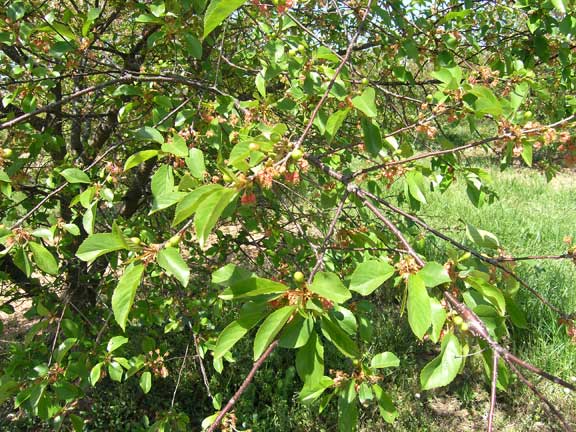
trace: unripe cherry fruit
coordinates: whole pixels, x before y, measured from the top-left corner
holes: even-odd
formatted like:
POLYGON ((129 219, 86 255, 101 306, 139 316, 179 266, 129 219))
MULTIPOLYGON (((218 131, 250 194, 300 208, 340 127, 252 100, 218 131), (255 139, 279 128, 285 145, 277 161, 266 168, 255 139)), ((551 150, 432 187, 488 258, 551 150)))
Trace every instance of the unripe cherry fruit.
POLYGON ((166 247, 174 247, 178 245, 181 239, 182 238, 178 235, 176 235, 172 237, 166 242, 166 247))
POLYGON ((227 174, 223 174, 222 179, 223 177, 224 182, 228 183, 228 182, 232 181, 232 178, 227 174))
POLYGON ((458 326, 462 325, 464 321, 462 317, 460 316, 455 316, 453 319, 454 324, 458 326))
POLYGON ((260 149, 260 145, 257 143, 252 142, 252 143, 249 144, 249 150, 252 151, 259 151, 260 149))
POLYGON ((361 81, 362 85, 367 85, 369 84, 369 80, 367 78, 363 78, 361 81))
POLYGON ((296 283, 300 283, 304 282, 305 277, 303 273, 299 271, 298 271, 293 274, 293 279, 296 283))
POLYGON ((465 332, 469 330, 469 326, 468 323, 464 322, 460 325, 460 330, 463 332, 465 332))
POLYGON ((138 245, 142 244, 141 243, 141 239, 137 237, 131 237, 130 240, 133 244, 138 245))
POLYGON ((524 119, 528 120, 533 118, 533 113, 530 111, 525 111, 523 115, 524 119))
POLYGON ((426 97, 426 101, 430 103, 431 102, 433 101, 433 95, 429 94, 426 97))
POLYGON ((296 149, 291 152, 291 158, 296 161, 300 160, 303 156, 303 152, 299 149, 296 149))
POLYGON ((2 156, 5 158, 9 158, 11 157, 13 153, 12 149, 8 148, 4 148, 2 151, 2 156))

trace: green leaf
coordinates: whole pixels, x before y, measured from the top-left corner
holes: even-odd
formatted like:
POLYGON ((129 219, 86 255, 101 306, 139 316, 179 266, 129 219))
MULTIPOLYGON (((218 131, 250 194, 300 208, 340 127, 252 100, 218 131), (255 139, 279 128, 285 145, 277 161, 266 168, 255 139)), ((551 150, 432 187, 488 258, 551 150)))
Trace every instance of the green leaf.
POLYGON ((117 382, 121 382, 122 380, 123 373, 124 371, 122 367, 118 362, 114 361, 112 361, 112 362, 108 364, 108 374, 111 380, 117 382))
POLYGON ((58 272, 58 264, 56 260, 49 250, 42 245, 42 244, 30 241, 28 244, 32 252, 34 262, 36 263, 41 270, 49 274, 56 275, 58 272))
POLYGON ((178 249, 171 247, 167 247, 160 251, 157 256, 157 262, 168 274, 172 275, 185 287, 188 285, 190 277, 190 271, 188 265, 181 256, 178 249))
POLYGON ((134 132, 134 137, 139 141, 152 141, 160 144, 164 144, 164 139, 161 133, 156 129, 149 126, 145 126, 140 128, 134 132))
POLYGON ((320 272, 315 275, 314 279, 307 289, 323 297, 336 303, 343 303, 351 298, 351 293, 343 284, 340 279, 335 273, 327 272, 320 272))
POLYGON ((500 314, 504 316, 506 309, 506 302, 503 294, 501 290, 488 282, 488 281, 480 277, 470 276, 466 278, 466 282, 483 296, 485 299, 498 308, 500 314))
POLYGON ((314 323, 314 319, 311 317, 304 318, 301 314, 297 314, 291 322, 287 324, 279 339, 279 346, 286 348, 299 348, 305 345, 308 341, 313 330, 314 323))
POLYGON ((466 231, 468 238, 480 247, 483 247, 491 249, 496 249, 500 247, 499 239, 493 234, 487 231, 475 228, 475 227, 467 223, 467 231, 466 231))
POLYGON ((63 360, 65 356, 76 343, 77 343, 78 339, 76 338, 67 338, 60 344, 55 352, 54 357, 56 361, 56 362, 61 363, 63 360))
POLYGON ((330 319, 325 316, 322 316, 321 327, 324 336, 331 342, 346 356, 355 359, 360 357, 360 352, 356 344, 345 331, 330 319))
POLYGON ((350 284, 350 290, 357 292, 364 296, 370 295, 373 292, 394 274, 394 268, 389 264, 385 262, 377 260, 370 260, 362 263, 357 266, 351 277, 350 284))
POLYGON ((82 218, 82 225, 87 234, 92 235, 94 230, 96 215, 96 206, 99 201, 94 201, 87 209, 82 218))
POLYGON ((525 313, 516 303, 510 296, 505 296, 506 302, 506 308, 510 317, 510 319, 515 326, 521 328, 527 328, 528 325, 525 313))
POLYGON ((424 282, 426 286, 431 288, 442 284, 451 282, 448 272, 442 265, 436 262, 428 262, 417 274, 424 282))
POLYGON ((173 134, 171 138, 166 143, 162 143, 161 150, 165 152, 169 153, 181 158, 184 158, 188 156, 189 152, 186 142, 183 137, 177 134, 173 134))
POLYGON ((201 181, 203 179, 206 172, 206 170, 203 152, 197 148, 190 149, 188 159, 187 157, 185 161, 192 175, 193 176, 201 181))
POLYGON ((518 110, 518 109, 524 101, 530 90, 529 84, 525 81, 516 85, 510 95, 510 105, 514 112, 518 110))
POLYGON ((177 203, 181 201, 187 194, 184 192, 174 192, 166 194, 157 196, 153 198, 153 200, 149 215, 153 214, 161 210, 168 208, 177 203))
POLYGON ((358 394, 359 400, 361 404, 365 404, 374 398, 374 396, 371 388, 367 381, 363 381, 360 385, 358 392, 358 394))
POLYGON ((502 115, 503 111, 502 105, 498 99, 491 90, 485 87, 477 85, 473 87, 469 92, 478 98, 474 103, 476 113, 480 115, 489 114, 493 115, 498 116, 502 115))
POLYGON ((74 224, 64 224, 62 227, 64 230, 74 236, 78 236, 80 235, 80 231, 78 226, 74 224))
POLYGON ((432 330, 430 334, 430 338, 434 343, 438 342, 444 325, 446 320, 447 315, 445 310, 440 301, 433 297, 430 298, 431 303, 432 317, 432 330))
POLYGON ((117 286, 114 291, 112 298, 112 308, 116 322, 124 331, 127 321, 129 312, 133 304, 137 288, 140 284, 142 277, 145 268, 143 264, 137 264, 131 263, 125 270, 117 286))
POLYGON ((522 158, 527 165, 531 167, 532 166, 533 158, 533 147, 532 143, 528 142, 524 142, 526 143, 523 143, 523 149, 521 155, 522 158))
POLYGON ((432 72, 431 75, 435 78, 442 82, 445 85, 440 87, 451 90, 455 90, 459 88, 460 82, 462 78, 462 70, 457 66, 452 68, 444 68, 437 71, 432 72))
POLYGON ((202 59, 203 48, 201 43, 196 36, 188 32, 184 34, 184 40, 189 53, 193 58, 198 59, 202 59))
POLYGON ((123 238, 119 235, 114 233, 98 233, 90 236, 84 240, 76 252, 76 256, 83 261, 91 262, 100 256, 111 252, 127 248, 127 245, 123 238))
POLYGON ((405 176, 406 181, 410 195, 416 200, 424 204, 427 204, 426 198, 423 191, 424 187, 424 178, 421 172, 417 171, 409 171, 405 176))
POLYGON ((225 208, 237 198, 238 192, 232 189, 221 189, 211 194, 203 201, 201 206, 197 209, 194 222, 197 238, 201 248, 205 247, 209 235, 225 208))
POLYGON ((407 304, 408 316, 408 320, 413 332, 419 339, 423 339, 423 336, 431 325, 432 315, 430 298, 427 291, 425 284, 421 277, 415 274, 409 276, 407 284, 408 294, 407 304))
POLYGON ((15 253, 13 259, 14 263, 27 277, 31 277, 32 270, 31 263, 26 252, 23 248, 18 248, 15 253))
POLYGON ((325 390, 335 385, 334 381, 330 378, 326 376, 322 376, 318 382, 314 384, 309 385, 305 384, 299 394, 300 401, 305 404, 310 404, 320 397, 325 390))
POLYGON ((176 208, 174 219, 171 226, 175 226, 187 219, 195 213, 202 202, 211 194, 223 189, 223 186, 216 184, 208 184, 210 185, 205 185, 191 192, 182 199, 176 208))
POLYGON ((145 394, 147 394, 150 390, 152 386, 152 377, 151 372, 147 371, 145 371, 141 376, 139 381, 139 385, 145 394))
POLYGON ((224 328, 219 335, 213 351, 214 358, 220 358, 230 351, 235 344, 243 337, 265 316, 267 309, 266 303, 259 303, 249 302, 242 306, 238 320, 234 321, 224 328))
POLYGON ((342 387, 339 393, 338 404, 338 418, 339 432, 352 432, 356 429, 358 418, 357 393, 355 389, 355 384, 354 380, 348 380, 342 387))
POLYGON ((367 87, 360 96, 357 96, 352 99, 353 106, 363 112, 366 116, 371 117, 376 117, 378 114, 377 109, 375 103, 375 90, 371 87, 367 87))
POLYGON ((560 14, 565 14, 566 12, 566 8, 563 0, 551 0, 551 1, 553 5, 560 14))
POLYGON ((111 338, 108 342, 107 347, 107 352, 110 353, 114 351, 120 347, 128 343, 129 339, 123 336, 119 335, 120 336, 115 336, 111 338))
POLYGON ((352 336, 355 335, 358 329, 358 325, 354 313, 340 305, 334 305, 333 309, 329 311, 329 315, 332 320, 336 323, 347 333, 352 336))
POLYGON ((452 333, 447 333, 444 337, 442 343, 441 354, 426 365, 421 372, 420 377, 421 386, 423 390, 427 390, 447 385, 454 380, 460 370, 463 361, 461 345, 457 337, 452 333))
POLYGON ((229 286, 249 278, 255 276, 253 272, 236 265, 232 263, 230 263, 217 270, 212 273, 212 283, 218 285, 225 286, 229 286))
POLYGON ((334 138, 335 138, 336 134, 342 125, 350 109, 345 109, 337 111, 330 116, 327 121, 326 128, 326 135, 330 144, 334 138))
POLYGON ((11 21, 15 22, 23 18, 26 13, 26 6, 24 2, 20 1, 12 1, 6 9, 6 14, 11 21))
POLYGON ((203 38, 205 38, 217 27, 236 10, 244 4, 248 0, 212 0, 207 9, 204 18, 204 23, 203 38))
POLYGON ((122 84, 115 89, 113 93, 113 96, 143 96, 143 91, 141 87, 127 84, 122 84))
POLYGON ((371 361, 371 368, 379 368, 398 367, 400 363, 399 359, 394 353, 390 352, 384 352, 375 355, 371 361))
POLYGON ((394 423, 399 414, 390 397, 378 384, 373 384, 372 387, 375 395, 378 402, 379 410, 381 417, 388 423, 394 423))
POLYGON ((96 384, 99 380, 101 376, 101 370, 104 362, 100 362, 93 366, 90 372, 90 382, 92 386, 95 386, 96 384))
POLYGON ((296 355, 296 369, 299 376, 304 383, 305 387, 314 387, 320 382, 324 374, 324 349, 320 339, 316 332, 312 332, 307 342, 303 347, 299 349, 296 355))
POLYGON ((143 150, 136 153, 130 156, 126 161, 124 165, 124 171, 127 171, 145 161, 157 156, 160 151, 151 149, 152 150, 143 150))
POLYGON ((377 122, 373 119, 362 117, 361 120, 361 125, 363 133, 364 140, 364 144, 366 149, 371 155, 375 156, 379 155, 379 154, 382 149, 382 139, 380 127, 377 122))
POLYGON ((264 98, 266 98, 266 83, 264 75, 265 74, 261 71, 256 75, 255 82, 256 89, 257 89, 260 95, 264 98))
POLYGON ((91 183, 89 176, 83 171, 79 169, 75 168, 70 168, 63 170, 60 174, 65 178, 68 183, 91 183))
POLYGON ((254 353, 253 357, 254 361, 260 358, 261 356, 268 347, 275 337, 280 331, 296 309, 296 306, 285 306, 271 313, 264 321, 259 328, 255 336, 254 343, 254 353))
POLYGON ((264 278, 253 277, 241 280, 223 291, 219 296, 222 300, 235 300, 249 297, 253 297, 262 295, 277 294, 284 292, 289 289, 286 285, 264 278))
POLYGON ((161 165, 156 171, 152 177, 151 182, 151 190, 154 197, 157 198, 164 196, 173 192, 174 190, 174 176, 172 167, 168 165, 161 165))

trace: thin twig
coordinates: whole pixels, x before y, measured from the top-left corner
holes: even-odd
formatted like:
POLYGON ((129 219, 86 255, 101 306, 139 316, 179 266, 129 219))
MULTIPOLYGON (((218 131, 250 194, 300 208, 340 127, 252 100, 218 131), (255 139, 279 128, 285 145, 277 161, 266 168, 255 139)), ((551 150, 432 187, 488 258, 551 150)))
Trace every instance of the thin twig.
POLYGON ((196 353, 196 357, 197 357, 203 381, 205 387, 208 395, 212 400, 213 397, 211 391, 210 392, 209 382, 205 368, 203 362, 198 342, 198 336, 194 333, 193 339, 196 353))
POLYGON ((186 347, 183 360, 179 370, 177 381, 173 392, 171 403, 171 409, 174 407, 176 395, 181 381, 181 378, 186 361, 188 353, 190 343, 188 342, 186 346, 186 347))
MULTIPOLYGON (((42 206, 46 202, 65 188, 68 184, 70 183, 66 181, 47 195, 42 200, 23 216, 10 227, 10 231, 20 226, 42 206)), ((119 147, 119 144, 118 144, 111 147, 105 151, 102 155, 98 157, 87 167, 82 170, 82 171, 86 172, 106 157, 110 152, 119 147)))
POLYGON ((274 340, 258 360, 254 363, 252 368, 235 394, 230 399, 224 408, 220 412, 212 424, 207 430, 207 432, 214 432, 218 428, 224 417, 233 407, 245 391, 258 370, 278 345, 278 340, 274 340))
POLYGON ((333 233, 338 220, 343 210, 344 206, 349 194, 350 193, 346 190, 341 199, 331 223, 320 247, 320 250, 317 256, 316 264, 310 273, 308 280, 309 285, 311 283, 316 273, 321 269, 323 265, 323 261, 327 248, 326 249, 327 244, 331 237, 333 233))
POLYGON ((54 338, 52 343, 50 356, 48 362, 48 367, 50 367, 52 362, 54 352, 56 348, 56 345, 60 331, 61 325, 62 320, 68 305, 68 299, 67 299, 64 304, 63 308, 57 323, 57 327, 55 333, 54 338))

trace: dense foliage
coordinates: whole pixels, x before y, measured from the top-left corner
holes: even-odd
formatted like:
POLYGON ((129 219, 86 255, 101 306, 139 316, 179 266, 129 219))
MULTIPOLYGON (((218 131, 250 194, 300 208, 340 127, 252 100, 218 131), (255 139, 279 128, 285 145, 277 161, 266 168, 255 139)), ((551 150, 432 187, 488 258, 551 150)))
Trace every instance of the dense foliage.
MULTIPOLYGON (((527 290, 553 311, 569 339, 576 338, 573 312, 549 301, 515 274, 515 259, 496 235, 463 221, 468 240, 463 243, 424 220, 428 193, 464 183, 469 200, 478 207, 497 201, 488 171, 476 165, 472 156, 485 152, 495 155, 504 169, 522 164, 540 171, 549 179, 576 160, 574 132, 576 104, 576 16, 569 0, 470 1, 331 0, 260 0, 51 1, 6 1, 0 11, 0 196, 0 306, 7 324, 21 299, 29 299, 22 331, 4 352, 0 377, 0 402, 11 402, 14 412, 65 430, 92 430, 100 420, 90 415, 95 393, 120 394, 136 382, 130 393, 161 402, 135 430, 194 430, 250 426, 250 419, 237 419, 232 408, 271 353, 281 353, 287 374, 278 388, 286 402, 294 398, 321 411, 336 406, 340 431, 355 430, 362 410, 376 408, 384 421, 393 424, 402 406, 387 388, 387 377, 404 372, 394 349, 375 353, 374 318, 385 312, 406 319, 415 337, 406 343, 435 345, 438 350, 419 375, 422 391, 447 386, 463 371, 469 358, 480 358, 492 396, 487 428, 491 430, 497 392, 506 392, 514 375, 534 391, 566 431, 571 423, 531 384, 526 370, 575 391, 571 383, 518 359, 508 348, 511 333, 528 325, 516 293, 527 290), (215 391, 240 371, 247 374, 236 396, 215 391), (179 385, 182 372, 199 364, 194 391, 179 385), (195 398, 195 411, 180 409, 177 394, 195 398), (432 236, 443 241, 433 255, 423 245, 432 236), (174 378, 172 389, 162 384, 167 376, 174 378), (254 361, 252 370, 239 366, 254 361)), ((567 237, 558 259, 575 259, 574 248, 567 237)))

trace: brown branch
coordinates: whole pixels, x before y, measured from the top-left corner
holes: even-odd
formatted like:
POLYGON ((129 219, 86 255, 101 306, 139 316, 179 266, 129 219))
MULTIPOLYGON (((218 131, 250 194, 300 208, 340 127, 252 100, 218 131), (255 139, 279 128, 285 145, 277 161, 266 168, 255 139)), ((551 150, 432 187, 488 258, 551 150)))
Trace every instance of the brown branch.
POLYGON ((254 363, 252 368, 235 394, 230 399, 224 408, 220 412, 212 424, 207 430, 207 432, 214 432, 218 428, 224 417, 233 407, 245 391, 259 369, 278 345, 278 340, 274 340, 258 360, 254 363))
POLYGON ((98 85, 88 87, 79 91, 73 93, 54 102, 48 104, 29 113, 24 114, 4 123, 0 124, 0 130, 3 130, 26 121, 31 118, 36 116, 39 114, 49 112, 67 103, 79 98, 84 95, 115 85, 132 81, 133 77, 127 76, 122 76, 122 77, 110 80, 107 81, 98 85))
POLYGON ((388 162, 366 168, 359 171, 352 176, 357 177, 367 173, 386 168, 406 164, 415 161, 428 158, 451 154, 492 142, 503 138, 503 136, 497 136, 478 141, 465 145, 450 149, 440 150, 423 153, 404 159, 396 161, 388 162))
POLYGON ((488 432, 493 432, 493 422, 495 410, 496 402, 497 383, 498 375, 498 364, 499 356, 496 351, 492 351, 492 356, 493 364, 492 362, 493 371, 492 369, 491 388, 490 405, 488 417, 488 432))

